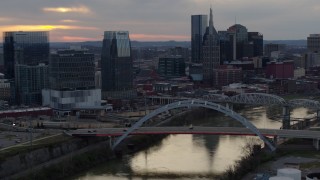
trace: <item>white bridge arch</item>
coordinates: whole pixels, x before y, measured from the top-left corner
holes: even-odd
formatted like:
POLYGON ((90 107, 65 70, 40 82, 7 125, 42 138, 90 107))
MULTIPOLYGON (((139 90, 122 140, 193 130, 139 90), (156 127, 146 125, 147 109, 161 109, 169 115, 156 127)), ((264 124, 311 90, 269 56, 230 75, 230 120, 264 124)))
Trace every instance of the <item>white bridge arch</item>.
POLYGON ((257 128, 249 121, 248 120, 237 113, 221 105, 211 102, 200 100, 184 100, 186 101, 182 101, 171 103, 157 109, 143 117, 130 128, 121 136, 119 137, 113 145, 112 148, 113 150, 120 143, 131 133, 136 129, 137 129, 143 125, 143 123, 149 120, 153 117, 163 112, 173 109, 181 108, 186 107, 202 107, 215 110, 225 114, 236 120, 249 129, 258 136, 269 147, 272 152, 276 149, 272 143, 265 137, 261 134, 257 128))

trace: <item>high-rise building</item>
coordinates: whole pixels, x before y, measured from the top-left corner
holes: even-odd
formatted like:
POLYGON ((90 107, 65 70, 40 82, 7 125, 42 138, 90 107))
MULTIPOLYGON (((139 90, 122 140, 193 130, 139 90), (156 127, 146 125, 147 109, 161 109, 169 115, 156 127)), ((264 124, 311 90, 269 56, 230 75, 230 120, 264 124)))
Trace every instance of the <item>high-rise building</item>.
POLYGON ((203 79, 204 83, 208 85, 212 85, 213 83, 213 72, 220 64, 220 46, 219 37, 217 32, 213 25, 213 19, 212 10, 210 7, 210 14, 209 25, 206 30, 202 47, 203 59, 202 61, 203 65, 203 79))
POLYGON ((191 18, 191 59, 193 63, 200 63, 202 59, 202 47, 203 39, 206 29, 208 25, 208 19, 207 15, 192 15, 191 18))
POLYGON ((234 24, 233 26, 229 27, 227 31, 235 33, 236 39, 236 44, 234 48, 237 60, 238 59, 242 59, 240 58, 245 57, 244 48, 248 43, 248 31, 246 27, 240 24, 234 24))
POLYGON ((49 66, 50 68, 50 88, 56 90, 72 90, 95 89, 95 74, 94 55, 90 53, 86 53, 85 51, 81 50, 73 50, 61 50, 56 53, 51 55, 49 66))
POLYGON ((253 57, 262 56, 263 56, 263 35, 261 33, 257 32, 248 32, 248 39, 249 43, 252 43, 253 45, 253 57))
POLYGON ((105 31, 104 34, 103 44, 101 56, 101 70, 102 88, 103 98, 118 96, 117 97, 124 98, 132 95, 133 81, 133 64, 131 56, 131 45, 129 37, 129 31, 105 31))
POLYGON ((234 32, 222 31, 218 31, 218 33, 220 41, 220 60, 222 63, 227 61, 228 62, 233 61, 231 60, 236 60, 236 51, 235 49, 236 45, 236 41, 235 34, 234 32))
POLYGON ((15 103, 21 105, 21 104, 26 105, 41 105, 42 101, 41 90, 49 87, 48 71, 48 65, 47 65, 40 63, 40 64, 36 66, 32 66, 21 64, 16 64, 15 67, 15 103))
POLYGON ((167 56, 169 57, 159 58, 159 60, 158 71, 160 76, 167 78, 172 78, 185 76, 185 59, 180 56, 167 56))
POLYGON ((271 53, 275 51, 284 51, 286 49, 286 45, 284 44, 278 44, 268 43, 270 44, 265 44, 264 47, 264 56, 271 57, 271 53))
POLYGON ((4 61, 5 71, 5 78, 9 79, 13 79, 15 74, 14 69, 15 64, 33 65, 37 65, 40 63, 48 63, 49 57, 49 32, 44 31, 30 32, 26 32, 21 31, 17 32, 4 32, 3 37, 4 37, 3 44, 4 61))
POLYGON ((312 67, 320 66, 320 53, 313 52, 309 52, 309 53, 304 54, 303 61, 304 59, 303 63, 304 61, 304 68, 308 69, 312 67))
POLYGON ((83 50, 73 50, 61 50, 56 53, 51 55, 49 66, 50 72, 49 78, 50 80, 50 88, 42 90, 43 105, 48 105, 61 115, 68 113, 72 110, 72 108, 100 106, 101 102, 101 90, 95 88, 95 75, 94 54, 88 53, 83 50))
POLYGON ((307 39, 307 43, 308 51, 313 52, 315 52, 320 53, 320 34, 310 34, 310 35, 307 39))

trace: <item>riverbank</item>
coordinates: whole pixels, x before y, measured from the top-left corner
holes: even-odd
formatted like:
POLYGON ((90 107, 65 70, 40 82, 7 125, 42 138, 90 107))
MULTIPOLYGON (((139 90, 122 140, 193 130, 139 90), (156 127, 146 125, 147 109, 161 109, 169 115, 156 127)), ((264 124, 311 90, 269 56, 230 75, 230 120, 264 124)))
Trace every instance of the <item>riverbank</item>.
POLYGON ((281 144, 275 152, 271 154, 267 154, 262 158, 264 158, 259 165, 255 167, 252 171, 246 174, 242 179, 245 180, 252 180, 258 174, 265 174, 271 176, 276 176, 278 169, 289 167, 296 168, 301 170, 302 179, 308 174, 312 172, 320 172, 320 156, 319 151, 316 150, 309 144, 313 143, 309 140, 305 139, 293 139, 286 142, 282 145, 281 144))

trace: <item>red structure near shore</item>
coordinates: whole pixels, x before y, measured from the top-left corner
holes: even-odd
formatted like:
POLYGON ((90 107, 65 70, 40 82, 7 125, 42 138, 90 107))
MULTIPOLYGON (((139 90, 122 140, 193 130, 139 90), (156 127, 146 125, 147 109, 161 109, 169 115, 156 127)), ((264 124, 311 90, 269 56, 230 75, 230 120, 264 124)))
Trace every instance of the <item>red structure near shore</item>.
POLYGON ((14 117, 15 118, 25 116, 30 116, 35 117, 43 115, 49 116, 53 116, 53 112, 52 108, 46 107, 36 107, 38 108, 34 108, 18 109, 8 110, 0 111, 0 118, 14 117))

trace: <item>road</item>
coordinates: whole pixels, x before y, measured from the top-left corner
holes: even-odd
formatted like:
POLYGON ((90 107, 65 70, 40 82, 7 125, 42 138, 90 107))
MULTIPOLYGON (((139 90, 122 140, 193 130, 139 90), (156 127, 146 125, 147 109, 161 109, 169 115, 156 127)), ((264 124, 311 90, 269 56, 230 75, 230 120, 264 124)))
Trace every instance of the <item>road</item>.
MULTIPOLYGON (((196 126, 191 129, 188 127, 142 127, 129 134, 133 135, 137 135, 158 134, 193 134, 214 135, 237 135, 252 136, 256 135, 249 129, 241 127, 202 127, 196 126)), ((320 138, 320 131, 300 130, 295 130, 273 129, 259 129, 260 133, 266 136, 274 136, 292 138, 304 138, 315 139, 320 138)), ((126 132, 127 128, 103 128, 99 129, 82 129, 67 131, 66 134, 73 136, 120 136, 126 132)))

